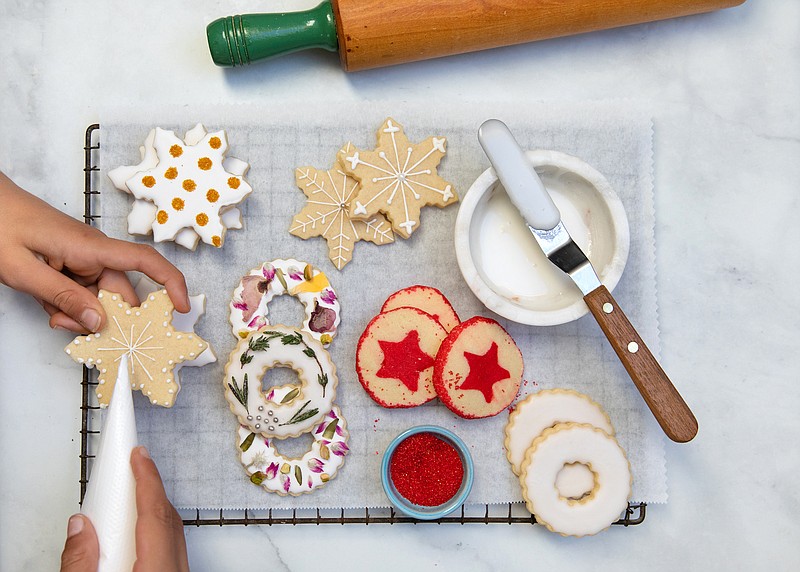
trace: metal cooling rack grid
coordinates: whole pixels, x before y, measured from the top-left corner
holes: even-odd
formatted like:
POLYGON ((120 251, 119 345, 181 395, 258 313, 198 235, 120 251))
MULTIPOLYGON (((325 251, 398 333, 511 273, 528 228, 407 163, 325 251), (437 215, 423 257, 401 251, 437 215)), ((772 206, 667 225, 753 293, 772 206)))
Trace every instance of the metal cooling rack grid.
MULTIPOLYGON (((536 518, 525 509, 524 503, 508 503, 496 505, 462 505, 458 515, 451 515, 434 521, 421 521, 399 514, 392 508, 332 509, 205 509, 180 509, 184 526, 205 526, 296 525, 311 524, 315 525, 332 524, 342 525, 363 524, 485 524, 536 524, 536 518)), ((83 365, 81 381, 82 400, 80 462, 80 499, 82 503, 85 494, 91 461, 95 456, 91 447, 100 431, 92 428, 99 420, 99 407, 92 398, 96 382, 93 371, 83 365)), ((84 147, 84 223, 92 225, 101 217, 93 211, 94 198, 101 193, 93 187, 93 173, 100 171, 93 158, 100 151, 99 124, 92 124, 86 129, 84 147)), ((629 503, 624 516, 613 524, 627 527, 642 524, 646 515, 646 503, 629 503)))

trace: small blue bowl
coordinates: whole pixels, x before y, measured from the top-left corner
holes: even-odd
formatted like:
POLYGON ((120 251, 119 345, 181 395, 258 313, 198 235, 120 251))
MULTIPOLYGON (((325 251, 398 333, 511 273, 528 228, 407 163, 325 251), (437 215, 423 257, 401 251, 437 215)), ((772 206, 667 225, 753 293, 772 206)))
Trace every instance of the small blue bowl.
POLYGON ((419 520, 436 520, 449 514, 462 505, 471 491, 474 475, 473 461, 466 445, 460 438, 450 431, 438 426, 426 425, 411 428, 397 436, 390 444, 383 456, 381 468, 381 477, 384 490, 391 503, 402 513, 419 520), (431 433, 452 445, 457 451, 461 460, 464 472, 461 486, 455 495, 448 501, 440 505, 429 507, 415 504, 405 498, 397 491, 390 475, 390 460, 397 446, 408 437, 420 433, 431 433))

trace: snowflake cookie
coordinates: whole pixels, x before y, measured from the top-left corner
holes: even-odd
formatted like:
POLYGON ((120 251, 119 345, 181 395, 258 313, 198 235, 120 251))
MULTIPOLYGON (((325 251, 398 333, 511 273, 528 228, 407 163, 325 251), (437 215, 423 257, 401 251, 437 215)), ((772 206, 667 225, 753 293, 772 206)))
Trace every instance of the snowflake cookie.
POLYGON ((99 332, 78 336, 64 350, 75 362, 99 369, 97 397, 102 408, 108 405, 117 379, 119 362, 123 354, 128 356, 130 382, 133 388, 141 391, 155 404, 171 408, 180 389, 179 381, 174 370, 181 364, 197 360, 209 346, 207 342, 192 332, 177 331, 172 325, 174 308, 165 290, 150 293, 140 307, 130 307, 119 294, 101 290, 97 295, 107 315, 106 325, 99 332))
POLYGON ((428 205, 443 207, 458 201, 451 185, 437 174, 436 169, 446 151, 446 139, 433 136, 416 145, 412 145, 404 134, 402 126, 389 117, 378 131, 378 147, 373 151, 362 151, 357 149, 340 151, 338 157, 345 172, 359 180, 361 185, 352 201, 351 214, 354 218, 366 219, 382 211, 391 222, 393 230, 407 239, 418 226, 421 207, 428 205))
POLYGON ((200 239, 216 247, 222 246, 226 229, 241 228, 241 214, 235 206, 253 190, 243 177, 250 165, 240 160, 224 157, 228 146, 224 130, 209 134, 199 123, 181 140, 173 132, 157 128, 151 131, 140 151, 143 160, 137 165, 117 167, 108 174, 116 188, 133 194, 136 199, 128 219, 128 229, 131 234, 153 234, 156 242, 172 240, 193 251, 200 239))
MULTIPOLYGON (((394 235, 388 222, 382 214, 376 214, 364 220, 351 218, 351 200, 357 191, 360 182, 346 174, 340 166, 336 165, 331 170, 321 171, 311 167, 302 167, 295 170, 296 183, 307 197, 308 201, 301 211, 293 218, 289 232, 294 235, 304 239, 321 236, 326 239, 329 251, 329 257, 339 271, 352 259, 354 244, 361 239, 380 245, 394 242, 394 235)), ((352 152, 352 146, 348 143, 340 152, 346 154, 352 152)))

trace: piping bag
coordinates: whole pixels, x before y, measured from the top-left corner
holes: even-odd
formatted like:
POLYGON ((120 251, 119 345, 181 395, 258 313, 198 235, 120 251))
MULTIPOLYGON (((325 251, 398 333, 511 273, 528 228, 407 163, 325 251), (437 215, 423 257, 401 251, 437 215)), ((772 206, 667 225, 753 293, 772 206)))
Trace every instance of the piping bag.
POLYGON ((214 64, 225 67, 240 66, 262 59, 310 48, 319 48, 338 53, 343 70, 355 71, 587 32, 701 13, 742 4, 745 0, 617 0, 613 1, 583 0, 325 0, 313 9, 296 12, 236 15, 218 19, 207 26, 207 39, 214 64))
POLYGON ((123 355, 120 362, 119 371, 101 433, 100 443, 80 511, 91 520, 97 534, 100 554, 98 572, 129 572, 133 567, 136 558, 135 543, 135 531, 137 519, 134 478, 130 463, 131 453, 138 441, 128 368, 128 355, 123 355))

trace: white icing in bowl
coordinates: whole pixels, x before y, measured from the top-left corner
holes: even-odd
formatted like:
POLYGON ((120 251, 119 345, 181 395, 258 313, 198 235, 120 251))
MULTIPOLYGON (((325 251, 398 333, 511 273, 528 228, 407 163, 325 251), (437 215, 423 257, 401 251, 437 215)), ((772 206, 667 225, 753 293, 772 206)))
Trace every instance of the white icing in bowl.
MULTIPOLYGON (((494 171, 491 167, 478 177, 462 200, 455 226, 455 244, 458 263, 465 280, 475 295, 492 311, 515 322, 540 326, 561 324, 578 319, 589 311, 582 294, 569 277, 547 260, 519 213, 508 198, 494 171)), ((587 255, 603 283, 611 292, 620 279, 628 257, 630 234, 624 207, 606 179, 592 167, 575 157, 557 151, 537 150, 525 152, 561 212, 563 222, 575 241, 587 255)))

